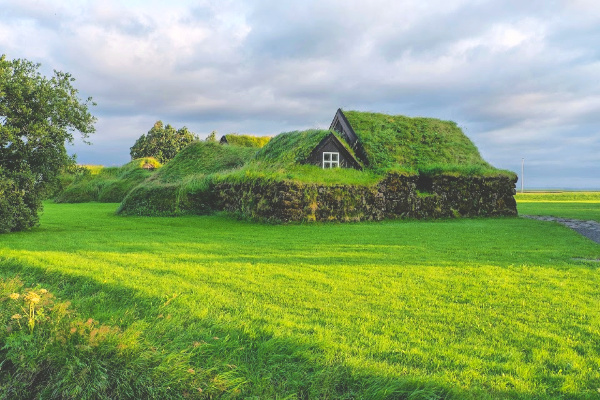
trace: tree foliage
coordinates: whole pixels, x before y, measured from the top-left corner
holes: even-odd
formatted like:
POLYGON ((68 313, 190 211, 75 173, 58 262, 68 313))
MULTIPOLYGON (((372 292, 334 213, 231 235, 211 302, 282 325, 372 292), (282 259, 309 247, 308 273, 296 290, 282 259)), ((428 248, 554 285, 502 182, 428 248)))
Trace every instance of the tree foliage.
POLYGON ((178 152, 192 142, 199 139, 185 127, 178 130, 168 124, 165 127, 161 121, 157 121, 147 134, 140 137, 130 149, 130 154, 132 159, 136 159, 146 157, 155 157, 160 163, 165 163, 175 157, 178 152))
POLYGON ((84 140, 95 131, 94 124, 97 119, 90 114, 88 106, 95 105, 90 97, 83 101, 78 96, 78 92, 73 86, 74 78, 68 73, 55 71, 51 78, 44 77, 38 71, 40 65, 23 59, 9 60, 3 54, 0 58, 0 232, 10 232, 29 228, 37 224, 42 199, 57 181, 60 171, 66 166, 75 162, 67 153, 64 143, 73 143, 75 132, 79 132, 84 140))
POLYGON ((210 142, 216 142, 217 140, 216 135, 217 137, 217 133, 214 129, 206 138, 205 141, 210 142))

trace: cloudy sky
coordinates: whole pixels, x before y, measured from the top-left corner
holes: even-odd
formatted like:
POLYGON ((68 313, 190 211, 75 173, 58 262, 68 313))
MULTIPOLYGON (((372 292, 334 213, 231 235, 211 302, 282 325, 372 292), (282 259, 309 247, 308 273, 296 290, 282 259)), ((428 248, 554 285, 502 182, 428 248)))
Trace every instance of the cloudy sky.
POLYGON ((327 128, 337 108, 439 118, 456 122, 479 148, 484 158, 495 166, 520 173, 525 158, 525 188, 600 188, 600 4, 595 0, 369 0, 266 0, 162 1, 0 0, 0 51, 10 59, 25 58, 42 64, 41 71, 48 76, 54 69, 72 73, 82 98, 92 96, 98 105, 91 110, 98 120, 91 147, 79 142, 71 148, 82 164, 120 165, 129 161, 129 147, 159 119, 178 128, 185 126, 202 137, 214 130, 221 134, 234 132, 269 136, 296 129, 327 128))

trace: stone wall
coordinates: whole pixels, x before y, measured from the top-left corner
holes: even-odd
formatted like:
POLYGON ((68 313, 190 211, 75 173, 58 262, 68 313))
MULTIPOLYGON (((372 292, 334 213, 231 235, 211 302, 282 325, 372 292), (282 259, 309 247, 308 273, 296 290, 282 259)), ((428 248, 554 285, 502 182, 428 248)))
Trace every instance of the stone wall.
POLYGON ((254 180, 240 183, 220 182, 212 187, 212 207, 217 210, 224 210, 238 214, 243 217, 258 220, 278 222, 307 221, 351 221, 378 220, 398 218, 435 218, 489 216, 508 216, 517 215, 516 203, 514 199, 516 178, 507 176, 487 177, 476 176, 464 177, 443 174, 431 176, 404 175, 392 173, 388 175, 375 186, 334 185, 330 186, 292 182, 277 182, 254 180))

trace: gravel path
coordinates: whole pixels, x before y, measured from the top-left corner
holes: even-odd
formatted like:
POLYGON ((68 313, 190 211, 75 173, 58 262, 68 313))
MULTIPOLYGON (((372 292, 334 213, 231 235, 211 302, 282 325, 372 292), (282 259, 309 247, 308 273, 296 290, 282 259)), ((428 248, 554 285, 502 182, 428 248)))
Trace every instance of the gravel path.
POLYGON ((586 221, 548 216, 522 215, 522 217, 536 220, 557 222, 566 226, 574 230, 584 236, 595 242, 600 244, 600 223, 595 221, 586 221))

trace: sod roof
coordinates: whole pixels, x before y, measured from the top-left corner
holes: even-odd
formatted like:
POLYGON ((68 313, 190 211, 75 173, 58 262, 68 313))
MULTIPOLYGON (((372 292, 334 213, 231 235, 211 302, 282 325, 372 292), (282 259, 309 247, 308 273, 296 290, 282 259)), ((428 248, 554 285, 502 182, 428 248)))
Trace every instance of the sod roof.
POLYGON ((176 182, 182 179, 193 175, 214 173, 241 167, 256 154, 257 149, 252 147, 248 147, 221 145, 215 142, 198 141, 192 143, 188 146, 180 151, 175 157, 161 168, 156 174, 155 179, 165 182, 176 182))
POLYGON ((478 149, 454 122, 430 118, 413 118, 399 115, 395 116, 375 113, 352 111, 344 111, 345 116, 357 135, 365 153, 368 168, 381 170, 392 169, 424 170, 435 168, 458 166, 464 167, 469 166, 488 169, 492 168, 480 155, 478 149))
POLYGON ((260 148, 264 147, 270 140, 271 138, 267 136, 260 136, 242 135, 233 133, 224 135, 228 145, 232 145, 245 147, 260 148))
POLYGON ((327 130, 316 130, 286 132, 278 135, 271 139, 271 141, 257 153, 255 159, 258 161, 262 161, 279 165, 284 165, 301 164, 305 162, 317 145, 330 134, 334 133, 350 153, 355 157, 353 150, 348 145, 337 133, 327 130))

